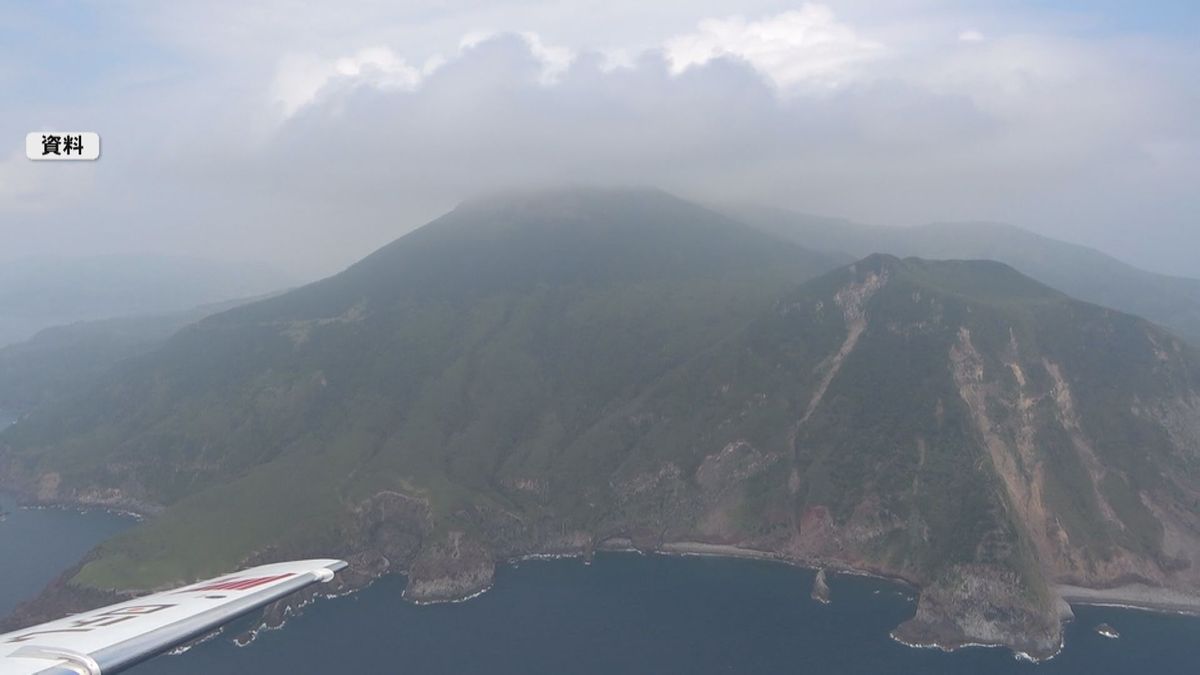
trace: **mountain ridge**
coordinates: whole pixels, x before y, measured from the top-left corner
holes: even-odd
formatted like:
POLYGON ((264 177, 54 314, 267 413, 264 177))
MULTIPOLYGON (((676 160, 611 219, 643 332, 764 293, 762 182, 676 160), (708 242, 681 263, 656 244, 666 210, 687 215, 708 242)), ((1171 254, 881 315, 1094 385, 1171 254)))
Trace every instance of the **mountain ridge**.
POLYGON ((991 259, 1008 264, 1029 276, 1080 299, 1148 318, 1195 342, 1200 341, 1200 280, 1146 271, 1093 248, 1054 239, 1010 224, 984 221, 937 222, 911 227, 888 227, 862 224, 843 219, 823 217, 778 208, 742 205, 717 208, 735 218, 785 239, 802 242, 817 250, 843 252, 857 258, 876 252, 933 259, 991 259))

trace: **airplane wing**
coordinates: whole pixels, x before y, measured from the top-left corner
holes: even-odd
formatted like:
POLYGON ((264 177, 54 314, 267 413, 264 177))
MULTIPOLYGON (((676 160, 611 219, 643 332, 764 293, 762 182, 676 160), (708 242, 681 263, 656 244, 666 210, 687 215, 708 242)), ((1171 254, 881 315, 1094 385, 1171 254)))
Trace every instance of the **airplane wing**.
POLYGON ((0 675, 110 675, 211 631, 236 618, 317 582, 326 582, 348 564, 339 560, 319 559, 263 565, 233 574, 86 612, 0 636, 0 675))

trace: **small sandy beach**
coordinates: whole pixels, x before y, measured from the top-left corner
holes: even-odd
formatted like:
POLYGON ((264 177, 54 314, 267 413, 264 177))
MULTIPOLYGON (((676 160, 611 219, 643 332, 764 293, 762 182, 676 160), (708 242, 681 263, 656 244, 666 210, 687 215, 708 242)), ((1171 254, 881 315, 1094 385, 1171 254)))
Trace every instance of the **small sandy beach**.
POLYGON ((1140 609, 1151 611, 1186 614, 1200 616, 1200 595, 1194 595, 1168 589, 1152 587, 1141 584, 1130 584, 1108 589, 1093 589, 1068 585, 1060 585, 1056 587, 1061 597, 1070 604, 1112 606, 1140 609))
POLYGON ((656 550, 661 553, 680 555, 694 555, 762 559, 789 562, 772 552, 743 548, 733 545, 713 544, 698 542, 673 542, 661 544, 656 550))

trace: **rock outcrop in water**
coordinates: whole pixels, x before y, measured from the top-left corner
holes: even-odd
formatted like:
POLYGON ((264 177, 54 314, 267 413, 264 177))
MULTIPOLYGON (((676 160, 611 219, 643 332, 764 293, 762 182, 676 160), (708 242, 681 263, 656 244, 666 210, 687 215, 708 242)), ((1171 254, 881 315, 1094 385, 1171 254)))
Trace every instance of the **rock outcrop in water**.
POLYGON ((829 604, 831 601, 830 589, 827 583, 825 568, 817 570, 814 579, 811 594, 812 599, 823 604, 829 604))

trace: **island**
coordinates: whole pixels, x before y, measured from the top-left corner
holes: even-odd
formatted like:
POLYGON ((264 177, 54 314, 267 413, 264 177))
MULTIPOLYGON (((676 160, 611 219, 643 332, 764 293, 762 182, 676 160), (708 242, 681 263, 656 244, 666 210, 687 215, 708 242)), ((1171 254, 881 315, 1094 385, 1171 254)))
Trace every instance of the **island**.
POLYGON ((989 260, 932 260, 875 253, 854 261, 805 248, 658 190, 597 189, 515 192, 470 201, 327 279, 220 313, 188 326, 70 399, 40 408, 0 434, 0 482, 38 504, 80 504, 147 513, 147 521, 113 538, 23 610, 27 617, 113 595, 137 593, 280 558, 337 557, 351 562, 334 592, 359 589, 385 573, 407 575, 406 600, 417 603, 462 601, 491 588, 497 567, 529 556, 587 556, 610 545, 646 552, 739 555, 834 572, 868 573, 902 581, 918 594, 916 612, 892 632, 898 641, 924 647, 1002 646, 1035 661, 1059 652, 1070 602, 1102 602, 1131 584, 1185 599, 1200 593, 1200 474, 1190 462, 1200 444, 1200 353, 1153 322, 1068 296, 1010 266, 989 260))

